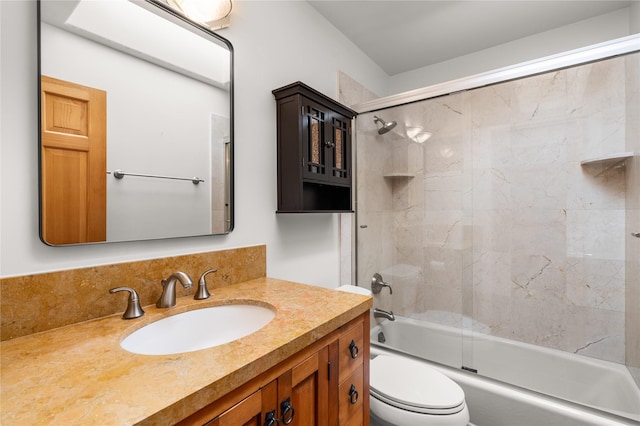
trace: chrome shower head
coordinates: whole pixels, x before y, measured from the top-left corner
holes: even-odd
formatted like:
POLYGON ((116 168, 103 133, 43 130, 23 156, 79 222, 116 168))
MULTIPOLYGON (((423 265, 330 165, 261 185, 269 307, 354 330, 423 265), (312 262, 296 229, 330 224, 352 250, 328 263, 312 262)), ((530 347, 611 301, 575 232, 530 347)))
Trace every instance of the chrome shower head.
POLYGON ((382 125, 382 127, 378 129, 378 134, 382 135, 388 132, 392 129, 397 125, 397 121, 392 121, 388 122, 376 116, 374 116, 374 123, 380 122, 382 125))

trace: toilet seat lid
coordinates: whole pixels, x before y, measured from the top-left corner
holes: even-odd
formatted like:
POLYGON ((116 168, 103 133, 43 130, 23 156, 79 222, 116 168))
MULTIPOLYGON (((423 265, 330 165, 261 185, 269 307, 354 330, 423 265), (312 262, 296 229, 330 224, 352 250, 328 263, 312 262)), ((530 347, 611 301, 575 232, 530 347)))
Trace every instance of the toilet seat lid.
POLYGON ((426 413, 434 413, 447 414, 461 410, 466 396, 458 384, 443 374, 421 362, 398 356, 380 355, 370 361, 370 386, 372 395, 400 408, 426 413))

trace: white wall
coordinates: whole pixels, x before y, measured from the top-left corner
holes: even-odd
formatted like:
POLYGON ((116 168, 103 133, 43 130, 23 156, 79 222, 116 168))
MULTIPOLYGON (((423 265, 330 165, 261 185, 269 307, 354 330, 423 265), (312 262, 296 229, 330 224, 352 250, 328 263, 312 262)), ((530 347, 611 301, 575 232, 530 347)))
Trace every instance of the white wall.
POLYGON ((481 73, 586 46, 637 33, 640 19, 640 3, 633 6, 534 35, 425 67, 392 76, 389 85, 391 95, 481 73))
MULTIPOLYGON (((331 96, 337 96, 337 71, 342 71, 375 93, 385 95, 452 79, 550 54, 544 50, 552 45, 557 51, 569 49, 549 34, 534 37, 522 44, 517 41, 500 47, 498 58, 491 58, 488 52, 393 77, 390 82, 385 73, 304 1, 235 1, 231 27, 219 32, 234 44, 235 56, 236 106, 235 110, 236 226, 231 235, 76 247, 52 248, 41 243, 38 236, 37 99, 36 7, 34 1, 2 0, 0 4, 0 102, 0 276, 5 277, 49 271, 261 244, 267 244, 268 272, 270 276, 329 286, 339 281, 339 253, 338 220, 337 215, 276 215, 275 106, 271 90, 299 80, 331 96)), ((618 20, 613 17, 610 25, 589 25, 577 31, 556 33, 563 40, 565 34, 589 34, 612 30, 618 20)), ((629 24, 625 21, 623 30, 628 32, 629 24)))
POLYGON ((387 75, 305 2, 263 1, 235 1, 231 27, 219 33, 233 42, 235 53, 235 178, 235 229, 230 235, 75 247, 47 247, 38 238, 37 100, 36 4, 32 1, 4 1, 0 3, 1 58, 0 71, 0 276, 5 277, 57 270, 261 244, 267 244, 268 276, 328 286, 339 282, 339 243, 337 215, 276 215, 276 148, 275 103, 270 90, 299 80, 331 96, 337 95, 337 71, 341 70, 379 93, 387 93, 387 75))

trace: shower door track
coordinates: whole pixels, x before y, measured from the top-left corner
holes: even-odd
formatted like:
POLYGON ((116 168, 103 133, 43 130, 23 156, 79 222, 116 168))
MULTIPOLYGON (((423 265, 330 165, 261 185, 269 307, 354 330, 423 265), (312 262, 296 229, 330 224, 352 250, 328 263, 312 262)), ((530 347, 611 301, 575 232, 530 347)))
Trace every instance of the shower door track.
POLYGON ((360 114, 377 111, 410 103, 481 87, 552 71, 622 55, 640 51, 640 34, 637 34, 565 52, 471 76, 429 86, 361 103, 353 106, 354 110, 360 114))

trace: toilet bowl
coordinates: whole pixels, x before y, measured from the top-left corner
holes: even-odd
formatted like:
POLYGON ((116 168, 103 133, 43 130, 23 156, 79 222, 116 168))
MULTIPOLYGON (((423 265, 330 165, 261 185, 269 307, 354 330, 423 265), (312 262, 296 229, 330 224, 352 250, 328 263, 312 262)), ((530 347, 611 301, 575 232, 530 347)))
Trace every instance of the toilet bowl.
POLYGON ((389 355, 378 355, 370 362, 370 394, 371 424, 377 426, 416 426, 423 425, 466 426, 469 421, 469 413, 465 401, 465 394, 458 384, 443 374, 424 364, 407 358, 389 355))
MULTIPOLYGON (((370 360, 370 402, 371 426, 466 426, 469 421, 469 414, 462 388, 448 377, 423 363, 404 357, 381 354, 370 360)), ((371 295, 371 290, 364 288, 345 284, 336 290, 365 295, 371 295)))

